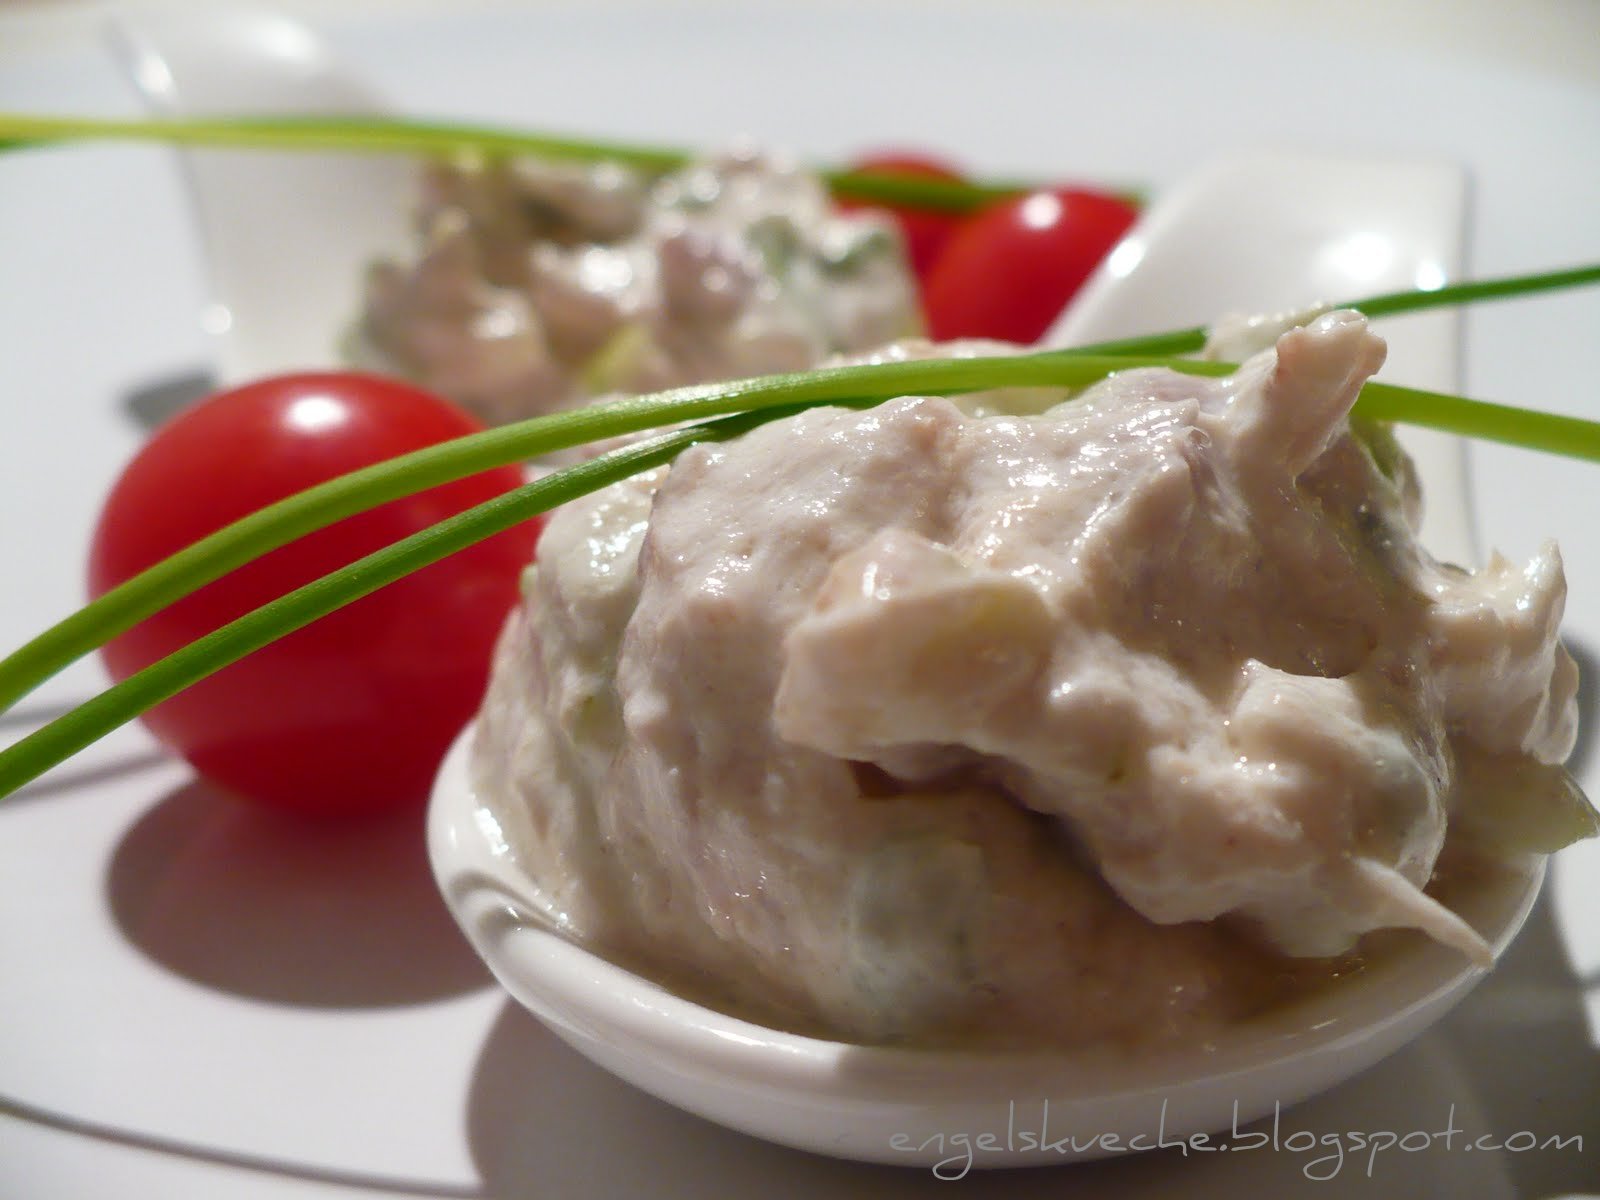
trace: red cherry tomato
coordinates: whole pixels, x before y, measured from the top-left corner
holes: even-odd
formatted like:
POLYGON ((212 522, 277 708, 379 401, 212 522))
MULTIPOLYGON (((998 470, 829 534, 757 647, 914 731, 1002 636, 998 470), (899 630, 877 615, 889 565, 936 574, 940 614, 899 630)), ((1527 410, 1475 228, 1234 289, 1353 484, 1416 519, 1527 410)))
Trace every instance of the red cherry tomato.
MULTIPOLYGON (((906 245, 908 259, 918 279, 925 280, 949 239, 967 218, 962 214, 890 205, 878 205, 851 199, 841 199, 838 206, 846 211, 872 208, 889 213, 896 221, 906 245)), ((861 157, 850 165, 853 170, 878 174, 958 183, 965 182, 964 177, 948 164, 921 154, 885 152, 861 157)))
MULTIPOLYGON (((206 777, 247 798, 300 813, 325 816, 355 815, 415 804, 423 798, 442 755, 481 698, 493 641, 517 596, 519 572, 530 559, 538 530, 529 522, 425 568, 258 651, 156 707, 144 718, 151 729, 206 777)), ((208 533, 270 503, 339 474, 480 429, 479 422, 440 398, 397 381, 351 373, 310 373, 266 379, 204 400, 160 428, 120 476, 106 502, 91 546, 90 590, 97 595, 208 533)), ((395 540, 521 484, 521 471, 506 466, 359 514, 250 563, 112 640, 102 656, 118 680, 275 597, 395 540)))
POLYGON ((962 337, 987 337, 1029 344, 1042 335, 1082 283, 1131 225, 1138 210, 1118 197, 1091 191, 1060 189, 1032 193, 990 206, 968 221, 949 241, 925 284, 923 301, 931 336, 940 340, 962 337))

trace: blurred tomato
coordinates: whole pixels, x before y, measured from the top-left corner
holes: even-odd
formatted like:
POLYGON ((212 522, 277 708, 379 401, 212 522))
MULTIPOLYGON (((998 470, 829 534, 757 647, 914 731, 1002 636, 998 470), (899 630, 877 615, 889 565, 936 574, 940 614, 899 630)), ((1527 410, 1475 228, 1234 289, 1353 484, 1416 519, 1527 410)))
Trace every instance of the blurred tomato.
POLYGON ((931 336, 938 340, 966 337, 985 337, 1030 344, 1043 334, 1097 265, 1133 223, 1138 209, 1115 195, 1077 189, 1041 190, 998 203, 973 216, 951 237, 925 283, 923 302, 931 336))
MULTIPOLYGON (((949 239, 967 218, 963 214, 897 205, 886 205, 841 198, 839 207, 846 210, 876 209, 890 214, 901 230, 910 263, 919 281, 924 281, 949 239)), ((957 183, 965 182, 965 177, 951 165, 931 156, 904 152, 886 152, 866 155, 850 163, 850 170, 901 178, 925 179, 957 183)))

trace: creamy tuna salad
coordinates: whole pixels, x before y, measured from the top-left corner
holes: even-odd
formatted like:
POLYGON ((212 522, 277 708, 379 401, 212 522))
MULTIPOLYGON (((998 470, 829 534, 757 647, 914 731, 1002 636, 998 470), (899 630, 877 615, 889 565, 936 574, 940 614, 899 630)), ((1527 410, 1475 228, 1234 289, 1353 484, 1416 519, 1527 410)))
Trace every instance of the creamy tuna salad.
POLYGON ((354 364, 402 374, 498 423, 574 405, 602 393, 650 391, 683 384, 803 369, 834 353, 866 350, 917 331, 916 290, 892 225, 880 215, 838 213, 817 178, 770 156, 739 152, 722 155, 650 181, 615 163, 565 164, 526 159, 438 163, 427 168, 417 220, 419 246, 411 259, 379 261, 368 273, 363 311, 345 345, 354 364))
POLYGON ((1417 494, 1407 461, 1385 429, 1352 426, 1347 413, 1385 348, 1360 315, 1336 311, 1288 332, 1225 379, 1202 379, 1158 369, 1128 370, 1074 398, 1044 393, 894 400, 867 411, 820 408, 684 454, 671 466, 568 505, 552 518, 500 647, 472 753, 475 785, 560 928, 589 946, 775 1023, 861 1041, 1069 1046, 1108 1039, 1147 1043, 1215 1028, 1356 962, 1369 931, 1407 926, 1484 962, 1489 948, 1438 896, 1437 872, 1498 794, 1563 821, 1580 802, 1559 765, 1575 739, 1575 667, 1556 637, 1565 585, 1553 545, 1520 567, 1497 557, 1478 573, 1437 562, 1416 542, 1417 494))

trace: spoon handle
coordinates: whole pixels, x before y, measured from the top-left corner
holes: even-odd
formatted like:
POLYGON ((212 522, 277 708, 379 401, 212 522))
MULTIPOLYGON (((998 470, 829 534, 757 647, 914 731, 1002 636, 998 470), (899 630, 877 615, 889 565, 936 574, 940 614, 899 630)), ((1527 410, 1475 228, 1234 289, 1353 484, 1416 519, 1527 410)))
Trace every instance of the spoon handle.
MULTIPOLYGON (((1260 152, 1224 159, 1163 190, 1041 341, 1050 346, 1087 343, 1209 323, 1226 313, 1288 311, 1385 291, 1437 287, 1461 278, 1467 231, 1468 180, 1464 169, 1452 163, 1297 153, 1260 152)), ((1461 438, 1408 428, 1401 435, 1422 473, 1428 503, 1422 539, 1439 557, 1468 564, 1479 560, 1466 471, 1468 448, 1461 438)), ((1448 392, 1460 391, 1461 313, 1453 308, 1383 320, 1376 327, 1389 344, 1382 380, 1448 392)))
MULTIPOLYGON (((177 152, 203 248, 209 296, 201 323, 214 339, 220 382, 229 384, 276 371, 338 364, 338 335, 358 308, 363 267, 378 253, 404 247, 412 165, 401 158, 198 150, 177 152)), ((349 72, 316 34, 294 21, 265 11, 135 8, 110 14, 105 35, 124 73, 152 111, 163 116, 223 116, 300 113, 377 114, 389 107, 378 94, 349 72)))

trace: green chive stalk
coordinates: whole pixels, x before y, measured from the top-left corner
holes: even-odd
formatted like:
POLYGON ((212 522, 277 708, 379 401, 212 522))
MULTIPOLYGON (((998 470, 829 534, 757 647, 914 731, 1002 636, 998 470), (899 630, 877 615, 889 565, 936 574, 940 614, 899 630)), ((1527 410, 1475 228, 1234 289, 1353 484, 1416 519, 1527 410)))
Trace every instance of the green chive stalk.
MULTIPOLYGON (((188 148, 399 155, 430 157, 526 155, 556 161, 621 163, 651 176, 687 166, 695 157, 689 150, 598 139, 579 139, 538 132, 459 123, 376 117, 301 116, 134 119, 0 113, 0 149, 21 149, 76 142, 112 141, 157 143, 188 148)), ((905 176, 882 171, 821 167, 816 172, 835 196, 864 202, 899 205, 956 213, 971 212, 991 202, 1023 194, 1037 186, 1024 182, 972 183, 905 176)), ((1119 195, 1138 203, 1139 192, 1115 188, 1119 195)))
MULTIPOLYGON (((0 711, 4 711, 46 679, 155 612, 248 561, 316 529, 380 504, 488 469, 643 430, 778 404, 880 399, 902 394, 951 394, 993 387, 1028 385, 1082 387, 1126 366, 1162 364, 1198 373, 1227 371, 1228 366, 1155 357, 1190 352, 1203 346, 1206 331, 1195 328, 1077 349, 1016 356, 907 362, 830 369, 684 388, 523 421, 406 455, 335 479, 261 510, 213 534, 110 591, 0 660, 0 711)), ((1363 413, 1377 419, 1403 422, 1555 452, 1593 458, 1591 424, 1573 419, 1371 383, 1363 394, 1363 413)), ((1346 306, 1387 315, 1492 298, 1506 298, 1600 281, 1600 264, 1570 270, 1498 278, 1428 291, 1389 294, 1351 302, 1346 306)))

